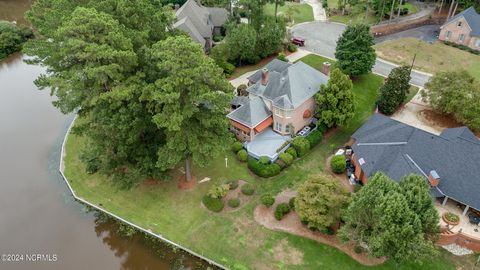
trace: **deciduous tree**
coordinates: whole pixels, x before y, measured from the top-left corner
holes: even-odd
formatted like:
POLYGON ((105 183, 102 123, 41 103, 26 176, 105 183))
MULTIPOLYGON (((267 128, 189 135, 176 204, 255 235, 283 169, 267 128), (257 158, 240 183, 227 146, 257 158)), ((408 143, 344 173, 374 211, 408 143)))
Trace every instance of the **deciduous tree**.
POLYGON ((295 203, 295 209, 303 222, 306 222, 309 228, 324 229, 338 223, 340 219, 341 210, 347 205, 348 199, 348 192, 340 185, 338 180, 325 175, 312 175, 298 188, 295 203))
POLYGON ((226 43, 229 49, 229 53, 230 60, 236 62, 240 65, 243 63, 254 63, 259 60, 258 55, 256 49, 257 38, 257 34, 255 30, 251 25, 247 24, 240 24, 235 27, 229 30, 226 37, 226 43))
POLYGON ((353 76, 369 73, 375 63, 376 57, 375 51, 372 46, 374 45, 373 38, 369 31, 369 26, 364 24, 357 24, 355 25, 349 25, 338 40, 336 48, 335 56, 338 61, 338 67, 346 74, 353 76))
POLYGON ((480 83, 467 72, 463 70, 464 71, 455 71, 441 72, 434 75, 426 85, 426 90, 421 92, 425 101, 428 101, 437 112, 448 114, 452 114, 456 120, 475 130, 480 130, 480 100, 480 83))
POLYGON ((353 86, 352 82, 348 76, 344 74, 338 69, 335 68, 331 71, 329 80, 327 85, 321 85, 321 89, 315 96, 318 108, 317 107, 319 120, 324 124, 329 127, 344 125, 349 119, 353 117, 355 109, 354 98, 352 90, 353 86))

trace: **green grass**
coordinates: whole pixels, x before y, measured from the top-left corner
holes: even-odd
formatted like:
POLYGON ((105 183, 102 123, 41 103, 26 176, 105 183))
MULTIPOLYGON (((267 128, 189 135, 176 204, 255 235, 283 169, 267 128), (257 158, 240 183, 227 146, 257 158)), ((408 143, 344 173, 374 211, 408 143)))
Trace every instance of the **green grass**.
MULTIPOLYGON (((284 6, 278 6, 278 7, 277 15, 284 15, 285 11, 286 11, 288 6, 295 6, 298 11, 298 13, 294 13, 293 18, 294 24, 297 24, 305 22, 309 22, 314 21, 314 19, 312 7, 307 4, 301 4, 290 2, 286 2, 284 6)), ((274 16, 275 5, 273 4, 266 4, 264 7, 264 11, 266 15, 274 16)))
POLYGON ((378 19, 374 14, 369 12, 366 19, 364 13, 345 15, 334 15, 329 17, 329 20, 333 22, 337 22, 345 24, 351 24, 360 23, 371 24, 375 23, 379 20, 378 19))
POLYGON ((405 103, 407 103, 418 93, 419 89, 419 88, 415 86, 411 86, 405 100, 405 103))
MULTIPOLYGON (((253 210, 258 203, 260 195, 266 192, 274 194, 286 189, 295 188, 305 180, 309 174, 323 172, 326 157, 332 153, 335 147, 344 144, 353 132, 372 114, 377 90, 384 79, 379 76, 371 74, 359 77, 354 83, 354 91, 357 108, 355 116, 345 127, 339 128, 334 135, 311 150, 308 154, 278 175, 270 179, 261 179, 253 176, 248 170, 245 163, 240 163, 230 151, 224 155, 212 159, 211 165, 205 168, 193 167, 193 172, 199 180, 210 176, 210 181, 197 185, 194 190, 184 191, 178 190, 176 181, 163 182, 155 186, 140 185, 129 190, 120 190, 113 184, 111 179, 99 174, 89 175, 85 173, 85 168, 79 158, 80 151, 85 142, 83 138, 70 134, 66 147, 66 168, 65 173, 78 195, 141 226, 147 228, 233 269, 243 266, 249 269, 373 269, 424 269, 428 270, 439 269, 454 269, 454 265, 447 260, 448 256, 433 258, 422 265, 416 264, 395 265, 391 263, 370 267, 361 265, 344 253, 332 247, 314 241, 290 234, 268 230, 256 223, 253 218, 253 210), (213 184, 222 182, 227 179, 241 179, 253 184, 256 190, 249 203, 234 212, 217 214, 211 213, 200 205, 203 196, 213 184), (294 252, 301 256, 300 261, 294 264, 287 256, 294 252), (282 246, 283 255, 273 252, 277 246, 282 246), (228 167, 225 167, 225 155, 228 159, 228 167)), ((325 58, 310 54, 301 60, 319 69, 325 58)), ((171 172, 174 180, 181 174, 176 168, 171 172)))
POLYGON ((440 71, 452 71, 461 69, 465 69, 473 76, 480 80, 480 56, 446 45, 440 42, 436 42, 432 44, 413 38, 403 38, 399 39, 383 42, 374 46, 376 50, 378 57, 402 65, 410 65, 415 54, 417 54, 414 67, 416 69, 431 73, 436 73, 440 71))

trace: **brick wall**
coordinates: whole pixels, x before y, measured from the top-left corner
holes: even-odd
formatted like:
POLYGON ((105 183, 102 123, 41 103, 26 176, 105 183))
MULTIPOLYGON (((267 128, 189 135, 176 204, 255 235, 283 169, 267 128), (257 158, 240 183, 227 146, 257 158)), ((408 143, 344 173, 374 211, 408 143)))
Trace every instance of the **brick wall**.
POLYGON ((441 233, 440 236, 439 240, 437 242, 438 245, 443 245, 456 244, 463 247, 467 248, 475 252, 480 252, 480 239, 471 237, 464 234, 460 232, 461 233, 455 233, 451 234, 445 233, 441 233))

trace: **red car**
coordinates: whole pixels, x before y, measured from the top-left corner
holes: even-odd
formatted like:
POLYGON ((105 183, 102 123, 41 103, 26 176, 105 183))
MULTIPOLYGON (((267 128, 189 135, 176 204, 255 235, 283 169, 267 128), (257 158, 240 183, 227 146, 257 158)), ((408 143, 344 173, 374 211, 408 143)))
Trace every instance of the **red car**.
POLYGON ((297 37, 293 37, 295 38, 292 38, 291 42, 296 45, 299 46, 304 46, 305 44, 305 39, 297 37))

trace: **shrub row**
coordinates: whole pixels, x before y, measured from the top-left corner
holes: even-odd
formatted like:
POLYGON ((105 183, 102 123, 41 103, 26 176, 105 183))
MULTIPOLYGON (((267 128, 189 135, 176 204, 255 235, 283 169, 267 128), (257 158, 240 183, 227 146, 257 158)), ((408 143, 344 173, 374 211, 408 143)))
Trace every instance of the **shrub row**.
POLYGON ((312 148, 322 141, 323 137, 323 133, 318 130, 313 130, 313 131, 309 133, 306 137, 306 138, 309 142, 310 146, 310 148, 312 148))
POLYGON ((276 175, 280 173, 281 169, 280 165, 279 165, 275 163, 269 163, 265 164, 261 162, 256 160, 255 158, 249 157, 248 157, 247 161, 248 167, 252 172, 261 177, 271 177, 276 175))
POLYGON ((305 155, 310 149, 310 142, 304 137, 297 137, 293 139, 291 143, 292 147, 295 149, 298 156, 299 157, 301 157, 305 155))
POLYGON ((463 45, 448 41, 444 41, 444 44, 466 51, 470 52, 471 53, 476 55, 480 55, 480 51, 478 50, 473 49, 467 46, 463 45))

